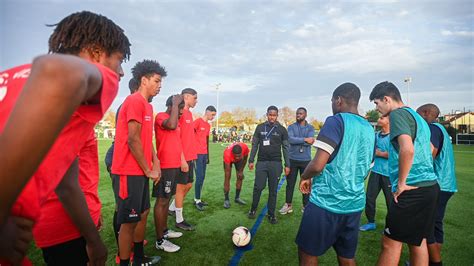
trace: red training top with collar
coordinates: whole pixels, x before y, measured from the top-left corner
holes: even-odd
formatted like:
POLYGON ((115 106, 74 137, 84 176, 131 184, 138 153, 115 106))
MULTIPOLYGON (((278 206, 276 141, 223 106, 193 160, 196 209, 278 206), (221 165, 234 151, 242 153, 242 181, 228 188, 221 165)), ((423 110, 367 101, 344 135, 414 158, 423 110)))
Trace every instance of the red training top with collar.
MULTIPOLYGON (((33 176, 16 201, 21 204, 15 204, 12 209, 13 215, 25 217, 35 221, 38 217, 40 211, 36 207, 43 203, 55 189, 88 138, 88 134, 110 106, 117 93, 118 85, 118 75, 107 67, 99 64, 94 64, 102 74, 102 87, 99 92, 100 100, 99 104, 82 105, 75 111, 67 125, 65 126, 33 176), (32 182, 36 184, 36 188, 32 188, 32 182), (35 200, 34 194, 38 194, 35 200)), ((4 91, 5 94, 0 99, 0 132, 3 131, 6 121, 9 116, 18 97, 30 73, 31 63, 11 69, 0 73, 1 80, 0 91, 4 91)))
POLYGON ((196 138, 197 150, 197 154, 206 154, 208 153, 208 149, 207 144, 208 146, 208 140, 210 129, 210 124, 202 119, 203 118, 199 118, 194 121, 194 127, 196 138))
POLYGON ((248 146, 244 143, 242 143, 238 142, 240 143, 235 143, 228 146, 224 151, 223 157, 224 163, 228 163, 228 164, 237 162, 233 153, 232 152, 233 147, 237 145, 239 145, 242 149, 242 158, 248 155, 249 154, 249 150, 248 146))
POLYGON ((163 122, 168 119, 169 119, 170 115, 165 112, 161 112, 156 115, 155 121, 155 128, 156 146, 158 159, 160 160, 160 167, 163 169, 180 168, 181 164, 181 155, 182 151, 180 135, 180 130, 179 124, 175 130, 164 129, 163 122))
MULTIPOLYGON (((81 105, 76 110, 71 117, 68 123, 62 130, 47 154, 30 180, 26 185, 15 202, 11 210, 12 215, 26 218, 35 221, 39 219, 40 211, 40 207, 55 189, 61 180, 73 161, 77 156, 89 136, 88 132, 92 131, 95 125, 102 117, 111 104, 117 94, 119 77, 116 73, 103 65, 94 63, 100 72, 102 77, 102 87, 98 93, 100 101, 98 104, 81 105)), ((10 69, 0 73, 0 133, 3 132, 6 122, 28 78, 31 68, 31 64, 27 64, 10 69)), ((9 265, 4 262, 0 262, 3 265, 9 265)))
POLYGON ((181 139, 184 156, 186 161, 197 160, 196 144, 192 113, 188 109, 184 109, 182 115, 179 120, 179 124, 181 129, 181 139))
MULTIPOLYGON (((63 207, 55 193, 52 193, 46 201, 41 207, 41 216, 34 228, 33 232, 36 245, 41 248, 45 248, 79 238, 81 234, 63 207)), ((97 140, 94 131, 90 131, 89 138, 79 154, 79 183, 85 197, 92 220, 97 226, 100 215, 101 203, 98 195, 99 173, 98 150, 97 140)))
POLYGON ((123 103, 119 113, 116 126, 115 145, 112 166, 112 173, 118 175, 144 175, 143 171, 129 149, 128 142, 129 133, 128 128, 128 123, 131 121, 135 121, 141 124, 141 128, 140 137, 145 159, 151 170, 152 165, 153 143, 152 144, 153 132, 153 108, 143 96, 138 92, 133 94, 128 96, 123 103))

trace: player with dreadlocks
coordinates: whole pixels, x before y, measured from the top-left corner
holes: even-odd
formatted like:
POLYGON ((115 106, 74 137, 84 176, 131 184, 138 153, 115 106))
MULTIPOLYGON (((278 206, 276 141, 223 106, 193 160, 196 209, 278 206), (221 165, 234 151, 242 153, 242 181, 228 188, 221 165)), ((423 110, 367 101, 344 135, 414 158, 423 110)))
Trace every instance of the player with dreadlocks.
MULTIPOLYGON (((0 98, 0 237, 0 265, 6 265, 22 263, 26 265, 27 261, 23 259, 32 237, 32 228, 41 215, 56 218, 57 213, 51 213, 49 209, 41 208, 52 199, 60 202, 71 220, 80 237, 70 241, 56 238, 41 248, 52 248, 43 254, 47 265, 86 265, 88 260, 90 265, 104 265, 107 257, 107 251, 96 228, 98 221, 92 219, 78 179, 79 160, 78 155, 93 132, 94 126, 103 116, 117 94, 118 82, 123 73, 121 63, 130 57, 130 43, 123 30, 112 21, 104 16, 84 11, 69 15, 57 24, 49 41, 49 54, 38 57, 31 63, 0 72, 0 89, 5 92, 0 98)), ((61 232, 63 228, 54 224, 45 225, 43 229, 35 234, 38 238, 46 239, 51 230, 61 232)), ((98 168, 97 161, 90 168, 98 168)))

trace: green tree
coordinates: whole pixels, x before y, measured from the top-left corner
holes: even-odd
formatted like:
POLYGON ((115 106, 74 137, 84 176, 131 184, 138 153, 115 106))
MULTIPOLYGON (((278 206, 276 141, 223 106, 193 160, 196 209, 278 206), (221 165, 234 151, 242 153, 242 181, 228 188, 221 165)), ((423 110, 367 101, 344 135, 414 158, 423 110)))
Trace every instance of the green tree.
POLYGON ((380 114, 376 109, 373 109, 366 112, 365 116, 369 122, 377 122, 378 118, 379 120, 380 114))

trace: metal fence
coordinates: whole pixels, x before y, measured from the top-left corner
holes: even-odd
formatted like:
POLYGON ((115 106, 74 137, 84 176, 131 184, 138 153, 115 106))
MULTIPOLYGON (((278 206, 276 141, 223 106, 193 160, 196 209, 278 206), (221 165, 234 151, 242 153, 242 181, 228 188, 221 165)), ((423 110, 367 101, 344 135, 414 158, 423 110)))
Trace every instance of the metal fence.
POLYGON ((456 145, 474 145, 474 134, 457 134, 456 137, 456 145))

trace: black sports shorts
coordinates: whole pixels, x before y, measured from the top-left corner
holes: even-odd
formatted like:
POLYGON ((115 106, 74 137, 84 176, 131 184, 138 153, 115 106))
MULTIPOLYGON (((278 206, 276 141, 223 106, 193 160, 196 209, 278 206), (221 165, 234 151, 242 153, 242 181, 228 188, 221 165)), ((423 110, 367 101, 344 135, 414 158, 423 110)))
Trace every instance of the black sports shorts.
POLYGON ((194 160, 190 160, 192 161, 187 161, 189 167, 189 171, 188 172, 184 172, 180 171, 180 173, 177 178, 176 181, 177 184, 181 184, 185 185, 189 183, 193 183, 194 179, 194 160))
POLYGON ((126 223, 135 223, 141 220, 140 215, 145 211, 150 208, 149 178, 145 176, 118 175, 112 174, 115 198, 117 206, 117 220, 119 224, 126 223))
POLYGON ((164 198, 169 199, 175 194, 176 190, 176 179, 180 173, 180 168, 172 168, 168 169, 161 169, 161 176, 160 181, 155 185, 154 183, 153 187, 152 196, 158 198, 164 198))
POLYGON ((423 239, 429 237, 434 229, 434 223, 439 191, 439 184, 426 187, 420 187, 416 189, 403 192, 398 198, 398 204, 392 199, 387 213, 384 234, 391 239, 411 245, 420 246, 423 239))

